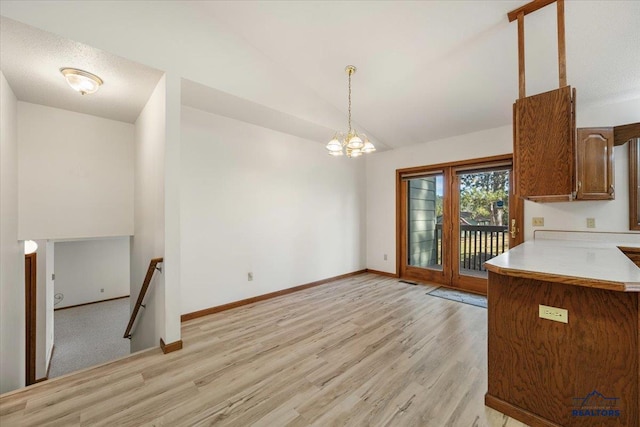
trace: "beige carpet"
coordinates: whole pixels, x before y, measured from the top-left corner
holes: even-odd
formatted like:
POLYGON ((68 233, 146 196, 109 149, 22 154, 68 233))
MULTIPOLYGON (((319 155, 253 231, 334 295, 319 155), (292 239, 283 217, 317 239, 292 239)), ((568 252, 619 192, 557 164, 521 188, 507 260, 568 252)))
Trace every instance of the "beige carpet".
POLYGON ((122 338, 129 318, 129 298, 121 299, 54 311, 54 343, 55 347, 49 374, 49 379, 125 356, 130 353, 130 340, 122 338))

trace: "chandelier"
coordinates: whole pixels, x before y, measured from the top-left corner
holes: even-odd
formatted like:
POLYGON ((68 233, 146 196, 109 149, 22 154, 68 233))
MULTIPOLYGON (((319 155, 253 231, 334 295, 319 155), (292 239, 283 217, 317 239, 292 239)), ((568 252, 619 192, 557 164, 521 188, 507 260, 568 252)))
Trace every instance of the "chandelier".
POLYGON ((352 65, 348 65, 344 70, 348 75, 348 130, 346 133, 342 132, 337 132, 326 147, 330 155, 335 156, 341 156, 345 154, 348 158, 358 157, 363 154, 370 153, 376 150, 374 146, 369 140, 365 134, 359 134, 356 130, 352 128, 351 121, 351 77, 356 71, 356 67, 352 65))

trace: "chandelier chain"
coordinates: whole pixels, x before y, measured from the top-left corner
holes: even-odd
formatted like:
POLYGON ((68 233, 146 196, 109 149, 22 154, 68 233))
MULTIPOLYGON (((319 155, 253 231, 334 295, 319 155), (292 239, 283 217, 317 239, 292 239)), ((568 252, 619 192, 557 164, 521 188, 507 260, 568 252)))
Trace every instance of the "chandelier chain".
POLYGON ((348 112, 348 127, 349 133, 350 133, 352 129, 351 122, 351 76, 352 74, 351 69, 348 73, 348 107, 349 105, 348 112))

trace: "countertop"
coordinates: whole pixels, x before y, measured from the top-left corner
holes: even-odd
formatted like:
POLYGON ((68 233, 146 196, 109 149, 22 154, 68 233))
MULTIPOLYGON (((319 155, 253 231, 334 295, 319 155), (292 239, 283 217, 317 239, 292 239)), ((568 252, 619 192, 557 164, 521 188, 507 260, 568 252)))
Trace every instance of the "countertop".
POLYGON ((539 240, 529 241, 511 249, 507 252, 486 262, 486 269, 492 272, 509 276, 529 278, 539 280, 625 292, 640 292, 640 268, 633 263, 618 247, 627 248, 640 251, 640 234, 636 242, 605 242, 561 240, 539 240))

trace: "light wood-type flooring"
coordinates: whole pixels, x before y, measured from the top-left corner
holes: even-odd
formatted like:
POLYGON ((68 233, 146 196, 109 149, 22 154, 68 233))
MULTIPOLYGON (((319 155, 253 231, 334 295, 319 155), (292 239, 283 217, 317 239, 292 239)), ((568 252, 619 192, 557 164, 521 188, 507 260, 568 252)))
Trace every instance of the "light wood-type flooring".
POLYGON ((183 349, 166 355, 156 349, 0 396, 0 426, 78 425, 97 426, 143 425, 190 426, 194 425, 271 426, 518 426, 523 425, 483 405, 483 397, 487 388, 486 369, 487 313, 485 309, 426 295, 430 287, 414 286, 373 274, 363 274, 306 290, 182 323, 183 349))

